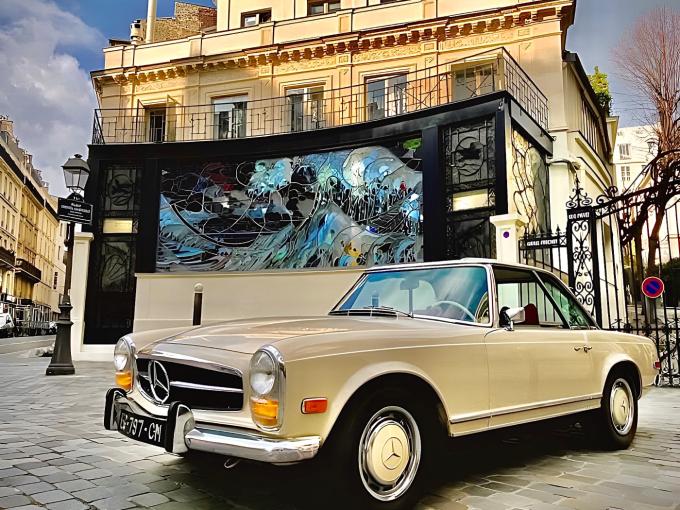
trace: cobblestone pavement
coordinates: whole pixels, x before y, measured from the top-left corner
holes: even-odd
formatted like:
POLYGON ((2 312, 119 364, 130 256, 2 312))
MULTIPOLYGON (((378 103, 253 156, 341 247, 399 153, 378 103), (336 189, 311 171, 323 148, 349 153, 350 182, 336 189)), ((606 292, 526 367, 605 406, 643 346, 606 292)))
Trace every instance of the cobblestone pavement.
MULTIPOLYGON (((276 467, 242 464, 230 471, 223 470, 219 459, 209 456, 184 459, 133 442, 102 428, 102 409, 105 391, 113 381, 109 364, 78 364, 76 377, 47 378, 43 375, 49 360, 16 354, 0 355, 0 508, 71 510, 91 508, 116 510, 137 507, 153 507, 157 509, 208 509, 295 510, 309 478, 309 466, 276 467)), ((594 450, 576 429, 555 423, 452 441, 450 469, 423 500, 418 510, 577 509, 680 510, 680 390, 655 389, 642 401, 640 424, 636 441, 630 450, 612 453, 594 450)), ((314 508, 325 508, 322 502, 314 508)))

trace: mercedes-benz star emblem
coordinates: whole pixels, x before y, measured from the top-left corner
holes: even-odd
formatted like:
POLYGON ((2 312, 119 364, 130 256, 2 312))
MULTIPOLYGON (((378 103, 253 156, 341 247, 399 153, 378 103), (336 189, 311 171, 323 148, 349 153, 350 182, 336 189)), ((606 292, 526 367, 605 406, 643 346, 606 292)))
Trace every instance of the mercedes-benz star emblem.
POLYGON ((389 469, 394 469, 400 464, 402 456, 402 446, 400 442, 395 438, 391 438, 385 445, 383 452, 383 458, 382 460, 385 467, 389 469))
POLYGON ((168 399, 170 395, 170 382, 168 374, 164 366, 159 361, 152 360, 149 365, 148 370, 149 381, 153 397, 161 404, 165 403, 168 399))

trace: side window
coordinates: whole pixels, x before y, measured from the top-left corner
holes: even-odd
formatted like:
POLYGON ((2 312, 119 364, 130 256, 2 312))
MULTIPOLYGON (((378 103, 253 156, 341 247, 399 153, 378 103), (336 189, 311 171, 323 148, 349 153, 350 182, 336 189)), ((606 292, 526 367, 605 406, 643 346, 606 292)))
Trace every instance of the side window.
POLYGON ((560 309, 568 322, 570 327, 575 328, 588 328, 592 326, 593 322, 586 314, 571 295, 564 288, 562 284, 556 281, 552 277, 545 275, 540 275, 549 293, 560 309))
POLYGON ((523 307, 525 311, 525 322, 516 324, 516 327, 566 327, 560 313, 543 289, 533 272, 495 267, 494 272, 497 287, 498 309, 523 307))

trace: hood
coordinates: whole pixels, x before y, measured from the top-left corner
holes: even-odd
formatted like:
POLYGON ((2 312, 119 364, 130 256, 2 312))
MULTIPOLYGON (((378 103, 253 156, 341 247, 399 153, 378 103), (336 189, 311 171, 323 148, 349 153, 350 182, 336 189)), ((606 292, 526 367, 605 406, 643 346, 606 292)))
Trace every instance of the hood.
POLYGON ((361 331, 365 333, 380 331, 390 331, 416 328, 413 319, 405 318, 354 317, 340 316, 324 316, 322 317, 293 317, 243 320, 235 321, 197 328, 166 339, 156 344, 178 344, 252 354, 264 345, 273 344, 291 338, 361 331))

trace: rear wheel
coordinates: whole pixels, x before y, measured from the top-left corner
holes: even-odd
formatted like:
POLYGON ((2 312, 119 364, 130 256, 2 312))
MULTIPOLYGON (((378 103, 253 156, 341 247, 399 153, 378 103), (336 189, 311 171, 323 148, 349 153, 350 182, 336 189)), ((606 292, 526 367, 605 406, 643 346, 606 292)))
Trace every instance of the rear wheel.
POLYGON ((600 441, 605 448, 612 449, 627 449, 633 441, 637 428, 638 416, 638 400, 634 390, 635 386, 630 377, 620 372, 614 372, 608 377, 603 394, 601 407, 595 415, 595 423, 600 441))
POLYGON ((413 508, 427 481, 429 472, 445 438, 445 434, 438 420, 438 408, 428 400, 407 394, 402 390, 386 389, 355 401, 339 420, 322 454, 326 474, 330 475, 331 481, 346 498, 339 506, 345 508, 351 503, 362 509, 404 510, 413 508))

